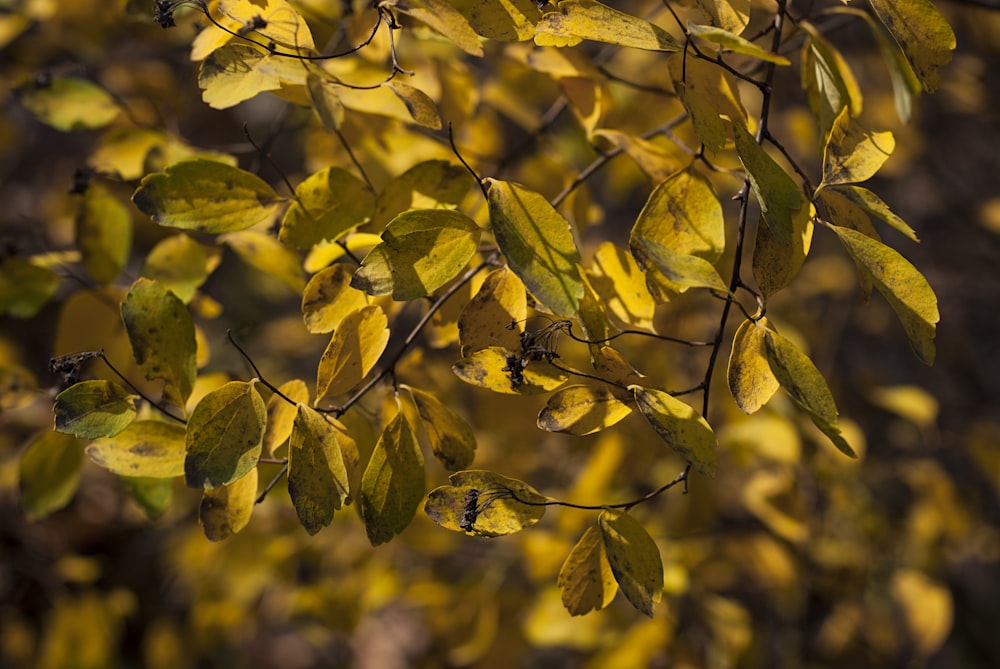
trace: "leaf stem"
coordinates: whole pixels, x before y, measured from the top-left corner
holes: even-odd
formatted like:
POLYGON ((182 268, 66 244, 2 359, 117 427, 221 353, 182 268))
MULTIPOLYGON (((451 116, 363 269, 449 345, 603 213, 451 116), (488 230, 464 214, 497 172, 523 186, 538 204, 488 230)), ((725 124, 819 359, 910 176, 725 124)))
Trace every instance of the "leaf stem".
POLYGON ((161 405, 150 398, 137 387, 116 368, 107 357, 102 348, 98 353, 103 362, 108 366, 115 375, 125 383, 145 401, 166 416, 182 424, 188 424, 185 419, 176 415, 161 405))

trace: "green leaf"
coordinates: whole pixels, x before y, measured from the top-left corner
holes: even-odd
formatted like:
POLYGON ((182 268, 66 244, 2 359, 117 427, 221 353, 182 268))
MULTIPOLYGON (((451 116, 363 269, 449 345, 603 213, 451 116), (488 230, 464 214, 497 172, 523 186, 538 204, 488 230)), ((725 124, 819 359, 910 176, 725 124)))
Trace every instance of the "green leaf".
POLYGON ((527 317, 527 302, 525 288, 520 280, 508 267, 504 266, 488 274, 479 290, 463 309, 458 321, 462 350, 466 353, 499 344, 509 349, 517 349, 520 345, 519 331, 511 324, 522 323, 527 317))
POLYGON ((121 306, 121 313, 135 360, 148 380, 164 379, 164 397, 175 406, 183 407, 191 393, 196 372, 196 346, 193 322, 187 309, 179 298, 154 281, 140 277, 133 285, 121 306))
POLYGON ((350 439, 345 428, 334 420, 325 418, 311 408, 299 404, 289 442, 288 477, 289 493, 300 522, 310 535, 314 535, 332 521, 335 510, 340 509, 349 495, 348 476, 344 461, 341 442, 350 439))
POLYGON ((450 3, 444 0, 397 0, 394 5, 395 9, 421 21, 447 38, 468 54, 479 57, 484 56, 484 50, 478 36, 466 18, 450 3))
POLYGON ((823 180, 817 188, 817 192, 828 186, 865 181, 874 175, 891 155, 895 147, 895 139, 890 131, 874 132, 864 130, 851 119, 848 111, 845 107, 839 114, 835 120, 824 150, 824 171, 823 180))
POLYGON ((767 153, 741 125, 733 123, 733 128, 737 152, 750 180, 752 190, 759 204, 764 217, 775 236, 783 245, 790 245, 795 228, 793 219, 803 206, 803 197, 797 184, 767 153))
POLYGON ((924 276, 910 263, 893 249, 860 233, 849 229, 833 226, 832 228, 858 265, 868 270, 875 286, 888 302, 899 318, 917 356, 924 363, 930 365, 934 363, 936 324, 940 318, 935 294, 924 276))
POLYGON ((609 605, 618 591, 618 585, 608 559, 601 530, 598 526, 591 526, 583 535, 568 555, 559 572, 557 583, 562 592, 562 602, 572 616, 583 615, 593 610, 599 610, 609 605))
POLYGON ((792 233, 789 243, 785 244, 776 237, 771 226, 758 219, 755 248, 753 252, 752 267, 754 277, 763 296, 767 299, 788 285, 798 274, 810 251, 814 228, 815 209, 811 202, 804 200, 804 207, 793 213, 791 219, 792 233))
POLYGON ((452 370, 460 379, 472 385, 503 394, 533 395, 552 391, 569 380, 566 374, 545 361, 529 361, 526 366, 522 366, 523 359, 512 351, 499 347, 488 347, 473 352, 453 365, 452 370))
POLYGON ((217 253, 209 255, 204 246, 184 233, 163 238, 147 255, 142 271, 142 275, 155 281, 178 296, 184 303, 188 303, 218 263, 219 257, 217 253))
POLYGON ((246 229, 271 219, 283 201, 266 182, 255 175, 227 164, 200 158, 175 163, 167 167, 165 172, 150 174, 144 178, 132 198, 137 207, 161 225, 215 234, 246 229))
POLYGON ((382 234, 383 241, 366 256, 361 267, 355 273, 351 285, 371 295, 382 295, 391 293, 394 300, 406 301, 429 295, 456 277, 476 252, 482 232, 473 220, 458 212, 446 209, 427 209, 404 212, 394 219, 382 234))
POLYGON ((371 545, 376 546, 387 542, 409 525, 424 495, 425 489, 424 461, 417 439, 403 414, 399 413, 385 428, 377 443, 362 478, 359 500, 360 511, 371 545))
POLYGON ((912 67, 915 74, 927 92, 934 92, 939 87, 938 67, 950 62, 956 43, 954 32, 940 12, 930 0, 871 0, 871 6, 896 41, 912 67))
POLYGON ((195 408, 187 425, 184 470, 186 483, 190 487, 213 488, 229 484, 243 476, 256 466, 261 454, 267 408, 255 387, 256 381, 244 382, 232 381, 206 395, 195 408))
POLYGON ((293 379, 278 387, 280 393, 274 393, 268 400, 266 406, 266 427, 263 441, 265 452, 272 457, 278 449, 290 437, 297 414, 297 404, 309 404, 309 393, 306 383, 300 379, 293 379), (290 404, 285 398, 292 400, 295 404, 290 404))
POLYGON ((632 411, 631 407, 617 399, 611 391, 605 388, 596 389, 581 385, 575 385, 559 390, 550 397, 546 405, 538 415, 537 424, 540 429, 552 432, 563 432, 579 436, 591 434, 612 426, 628 416, 632 411))
POLYGON ((449 478, 450 485, 437 488, 428 494, 424 509, 428 516, 436 523, 447 529, 464 532, 469 535, 488 537, 502 536, 518 532, 538 522, 544 514, 546 498, 524 482, 485 470, 471 470, 453 473, 449 478))
POLYGON ((714 477, 717 466, 716 448, 717 444, 715 434, 706 420, 688 405, 665 392, 633 385, 629 387, 640 410, 660 437, 705 476, 714 477))
POLYGON ((89 274, 99 283, 106 284, 114 280, 127 263, 132 242, 132 220, 129 212, 122 203, 100 184, 92 184, 84 195, 76 214, 75 225, 76 245, 82 255, 83 264, 89 274))
POLYGON ((303 293, 302 300, 302 310, 306 329, 312 333, 327 333, 335 330, 348 315, 369 305, 370 301, 366 293, 350 286, 354 272, 344 264, 336 264, 320 271, 311 278, 303 293))
POLYGON ((344 107, 333 83, 329 78, 313 72, 308 75, 306 83, 309 99, 316 114, 326 129, 332 133, 337 132, 343 124, 344 116, 344 107))
POLYGON ((20 256, 9 256, 0 258, 0 314, 7 315, 17 318, 30 318, 37 314, 46 303, 54 296, 59 284, 59 277, 49 269, 34 264, 27 258, 20 256))
POLYGON ((640 263, 646 265, 651 264, 667 279, 678 292, 691 288, 703 287, 724 291, 729 290, 713 264, 703 258, 678 252, 653 240, 637 237, 633 246, 633 252, 640 263))
POLYGON ((564 46, 573 45, 584 39, 651 51, 681 51, 681 45, 672 35, 656 25, 593 0, 562 0, 555 11, 544 14, 536 27, 535 42, 540 46, 564 46))
POLYGON ((389 340, 389 331, 385 314, 379 306, 368 306, 347 316, 334 333, 319 362, 317 373, 317 388, 315 402, 321 401, 325 396, 345 393, 361 382, 378 361, 389 340))
POLYGON ((89 439, 115 435, 127 427, 135 417, 136 413, 134 401, 136 397, 116 383, 104 380, 88 380, 73 385, 57 395, 53 409, 56 430, 89 439))
POLYGON ((890 210, 887 204, 874 193, 860 186, 838 186, 834 190, 844 195, 864 210, 871 216, 881 220, 913 241, 920 242, 914 230, 900 217, 890 210))
POLYGON ((800 351, 788 340, 772 330, 766 330, 764 339, 766 356, 771 370, 783 389, 809 416, 813 421, 833 442, 837 448, 850 457, 857 458, 856 454, 840 434, 838 426, 838 412, 832 395, 824 378, 808 357, 800 351))
POLYGON ((687 25, 688 34, 719 45, 730 51, 779 65, 791 65, 790 61, 785 57, 766 50, 756 44, 737 35, 723 28, 694 24, 689 21, 687 25))
POLYGON ((54 77, 50 79, 47 75, 39 75, 34 79, 18 87, 16 91, 19 102, 40 121, 54 128, 65 132, 98 128, 108 125, 118 117, 121 109, 109 93, 90 81, 73 77, 54 77))
POLYGON ((185 429, 182 425, 154 420, 140 420, 133 422, 116 436, 97 439, 86 447, 86 453, 96 464, 116 474, 123 476, 151 478, 172 478, 184 475, 185 445, 185 429))
POLYGON ((258 484, 258 469, 254 467, 231 483, 212 489, 205 490, 199 507, 199 519, 206 537, 211 541, 221 541, 240 531, 248 524, 255 506, 258 484))
POLYGON ((428 95, 418 88, 394 80, 383 84, 402 101, 413 120, 418 124, 432 130, 440 130, 442 126, 441 119, 436 104, 428 95))
POLYGON ((609 564, 623 594, 636 609, 652 618, 654 604, 661 600, 664 584, 662 560, 657 546, 645 529, 632 517, 623 511, 607 509, 600 514, 598 524, 609 564))
POLYGON ((473 183, 464 167, 452 164, 444 160, 432 160, 419 163, 393 179, 379 193, 369 226, 372 230, 380 230, 399 214, 410 209, 453 208, 460 203, 473 183))
POLYGON ((227 245, 246 263, 283 283, 297 293, 304 289, 305 281, 302 272, 301 261, 297 254, 270 235, 255 231, 248 230, 221 235, 218 239, 219 243, 227 245))
POLYGON ((452 471, 459 470, 469 466, 474 459, 476 448, 476 437, 472 429, 462 417, 431 394, 402 384, 401 387, 409 391, 425 430, 433 453, 443 466, 452 471))
POLYGON ((166 478, 121 477, 127 488, 130 495, 135 502, 143 511, 150 520, 155 520, 161 517, 169 507, 173 498, 173 480, 166 478))
POLYGON ((770 368, 764 343, 765 335, 768 329, 768 321, 763 318, 758 321, 745 320, 740 326, 735 334, 728 369, 728 381, 730 390, 739 408, 748 414, 754 413, 767 403, 777 390, 780 384, 770 368))
POLYGON ((579 271, 581 257, 568 222, 541 195, 518 184, 489 179, 484 179, 488 186, 488 197, 490 217, 497 242, 512 269, 536 298, 558 316, 571 317, 577 312, 584 290, 579 271))
POLYGON ((802 57, 802 86, 806 90, 810 107, 819 124, 822 137, 827 137, 836 117, 844 109, 848 109, 850 116, 855 117, 861 115, 863 98, 860 89, 849 65, 838 50, 808 21, 799 23, 809 36, 803 46, 802 57))
POLYGON ((298 249, 307 249, 323 241, 334 241, 352 229, 364 223, 373 214, 374 198, 368 185, 342 168, 328 167, 308 177, 296 189, 296 198, 287 211, 281 223, 279 240, 298 249))
POLYGON ((33 440, 22 455, 18 467, 18 483, 21 505, 29 518, 36 519, 45 517, 69 504, 78 487, 83 461, 83 450, 76 437, 58 432, 48 431, 33 440))

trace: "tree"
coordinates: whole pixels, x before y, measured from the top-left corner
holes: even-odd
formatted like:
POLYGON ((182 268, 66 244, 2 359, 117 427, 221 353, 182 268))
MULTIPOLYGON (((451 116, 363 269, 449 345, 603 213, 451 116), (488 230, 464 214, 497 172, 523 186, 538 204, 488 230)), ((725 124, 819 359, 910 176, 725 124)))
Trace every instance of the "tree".
MULTIPOLYGON (((189 632, 206 655, 251 618, 243 608, 270 590, 252 584, 291 559, 300 571, 351 575, 347 587, 281 573, 273 596, 325 639, 397 598, 425 610, 446 605, 475 609, 459 636, 441 631, 454 665, 478 661, 495 643, 497 617, 527 607, 527 593, 505 602, 501 583, 516 574, 546 591, 530 608, 529 640, 646 662, 659 649, 735 664, 751 648, 749 609, 699 572, 711 544, 674 545, 661 526, 712 515, 694 502, 723 504, 741 460, 755 464, 738 491, 739 505, 758 531, 724 542, 728 554, 750 554, 758 582, 780 590, 793 561, 850 571, 851 538, 818 529, 846 513, 865 436, 841 415, 799 310, 835 292, 802 275, 821 263, 852 260, 862 295, 880 294, 920 363, 934 363, 938 300, 921 272, 904 257, 918 235, 867 183, 897 147, 892 125, 909 122, 917 95, 936 90, 956 43, 952 29, 930 0, 806 3, 705 0, 679 3, 493 0, 326 3, 277 0, 157 1, 153 7, 78 8, 76 23, 119 40, 99 56, 69 47, 86 66, 54 68, 46 54, 16 91, 19 104, 44 125, 85 138, 87 155, 72 184, 72 238, 37 253, 10 253, 3 258, 3 313, 18 319, 56 313, 54 426, 35 435, 19 460, 20 499, 27 516, 41 519, 67 506, 93 463, 121 479, 118 490, 177 538, 176 564, 205 559, 211 566, 181 570, 185 580, 213 574, 217 584, 196 584, 191 633, 169 612, 154 616, 142 635, 151 658, 189 632), (609 607, 619 592, 649 623, 614 607, 616 634, 602 640, 589 622, 560 637, 553 601, 575 617, 609 607), (869 94, 837 35, 850 29, 852 55, 890 84, 896 119, 862 102, 869 94), (810 467, 825 501, 803 509, 800 467, 810 467), (465 538, 516 535, 484 560, 465 538), (431 593, 449 569, 485 580, 431 593), (691 605, 671 612, 669 625, 656 613, 663 594, 691 605), (673 630, 687 627, 713 639, 669 645, 673 630), (204 538, 187 536, 195 512, 204 538), (195 78, 204 104, 188 101, 195 78), (340 551, 332 569, 318 553, 340 551)), ((887 583, 906 629, 891 640, 865 637, 879 652, 920 662, 940 647, 951 625, 948 592, 919 565, 897 565, 887 583)), ((67 666, 74 617, 100 618, 109 631, 76 665, 107 666, 115 634, 136 604, 122 591, 90 589, 56 601, 43 638, 41 666, 67 666)), ((44 43, 66 49, 60 17, 29 3, 9 16, 8 40, 36 21, 44 43)), ((839 630, 860 623, 851 601, 828 594, 818 645, 837 653, 839 630)), ((12 361, 4 366, 4 409, 30 406, 36 384, 31 370, 12 361)), ((882 402, 912 408, 916 391, 895 389, 882 402)), ((844 272, 819 268, 838 283, 844 272)))

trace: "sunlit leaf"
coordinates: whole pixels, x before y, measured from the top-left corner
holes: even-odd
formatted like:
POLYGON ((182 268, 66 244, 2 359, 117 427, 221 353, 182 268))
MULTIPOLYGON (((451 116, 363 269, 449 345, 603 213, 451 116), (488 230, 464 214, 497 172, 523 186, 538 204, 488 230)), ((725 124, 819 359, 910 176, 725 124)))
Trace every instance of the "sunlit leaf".
POLYGON ((655 302, 647 287, 644 274, 639 268, 631 254, 609 242, 605 241, 595 250, 592 264, 588 273, 589 282, 600 297, 608 312, 628 327, 652 331, 655 302))
MULTIPOLYGON (((299 52, 314 50, 314 42, 308 24, 292 5, 284 0, 220 0, 218 7, 220 14, 235 23, 233 30, 240 31, 265 44, 272 42, 276 45, 299 52)), ((295 59, 285 58, 291 62, 295 59)), ((226 40, 234 38, 230 35, 226 40)))
POLYGON ((608 509, 599 514, 598 525, 610 567, 624 595, 635 608, 646 615, 652 617, 654 604, 661 600, 664 583, 663 565, 658 547, 643 527, 633 517, 622 511, 608 509))
POLYGON ((803 206, 803 198, 799 187, 787 173, 754 139, 740 124, 733 124, 737 152, 750 180, 752 189, 759 204, 764 217, 775 236, 782 244, 789 245, 795 230, 793 219, 803 206))
POLYGON ((98 465, 116 474, 124 476, 154 478, 172 478, 184 475, 185 445, 185 429, 183 425, 155 420, 141 420, 133 422, 121 432, 113 437, 98 439, 87 446, 86 453, 98 465))
POLYGON ((527 316, 527 304, 525 288, 521 281, 508 267, 504 266, 492 272, 487 276, 479 290, 463 309, 458 324, 463 352, 467 352, 495 346, 517 349, 520 345, 519 335, 524 327, 513 325, 523 322, 527 316))
POLYGON ((399 413, 383 430, 362 478, 359 500, 360 513, 370 542, 374 546, 386 543, 409 525, 424 495, 425 489, 424 461, 416 436, 403 415, 399 413))
POLYGON ((463 14, 477 33, 491 40, 504 41, 520 41, 529 40, 535 35, 535 25, 541 16, 535 0, 450 0, 450 4, 463 14))
POLYGON ((663 391, 635 386, 630 387, 638 407, 660 437, 705 476, 714 477, 717 468, 716 437, 711 427, 705 419, 687 404, 663 391))
POLYGON ((211 541, 221 541, 240 531, 249 523, 256 501, 258 482, 258 469, 254 467, 233 482, 213 489, 205 489, 199 508, 199 519, 206 537, 211 541))
POLYGON ((767 403, 779 387, 779 382, 770 369, 763 340, 769 323, 764 318, 756 322, 747 320, 742 323, 735 334, 728 369, 729 388, 738 406, 747 414, 754 413, 767 403))
POLYGON ((129 211, 122 202, 100 184, 92 184, 84 195, 76 215, 75 224, 76 245, 82 255, 83 264, 90 276, 100 283, 105 284, 114 280, 125 266, 127 262, 132 243, 132 220, 129 211))
POLYGON ((366 293, 350 286, 354 271, 344 264, 338 263, 322 270, 312 277, 303 292, 302 301, 302 310, 306 328, 313 333, 327 333, 332 331, 351 313, 369 305, 370 301, 366 293))
POLYGON ((574 44, 557 39, 593 40, 627 47, 653 51, 681 51, 681 44, 669 33, 652 23, 592 0, 562 0, 556 7, 557 11, 545 13, 536 26, 535 42, 541 46, 552 45, 562 46, 574 44))
POLYGON ((632 408, 621 401, 607 388, 593 388, 581 385, 575 385, 557 391, 549 399, 546 405, 539 414, 537 424, 540 429, 553 432, 563 432, 575 435, 587 435, 612 426, 631 414, 632 408))
POLYGON ((527 361, 527 365, 521 365, 525 361, 517 354, 508 349, 493 346, 475 351, 454 364, 452 370, 459 378, 469 384, 503 394, 517 394, 528 395, 544 393, 554 390, 567 381, 568 375, 544 361, 527 361))
POLYGON ((76 437, 59 432, 47 431, 32 441, 21 457, 18 466, 18 484, 21 506, 30 518, 42 518, 66 506, 72 499, 78 487, 83 461, 83 450, 76 437))
POLYGON ((495 237, 512 270, 520 277, 530 292, 557 315, 567 317, 575 315, 584 291, 579 269, 581 257, 568 222, 541 195, 518 184, 490 179, 486 179, 491 220, 495 237))
MULTIPOLYGON (((689 161, 689 157, 675 144, 668 142, 656 142, 640 138, 628 133, 606 128, 599 128, 592 133, 595 138, 602 138, 624 151, 654 183, 659 183, 683 168, 689 161)), ((679 57, 671 56, 667 64, 671 64, 679 57)), ((720 71, 720 68, 710 68, 714 71, 720 71)))
POLYGON ((73 385, 57 395, 53 409, 56 430, 89 439, 115 435, 127 427, 135 417, 136 413, 134 401, 136 397, 118 384, 104 380, 88 380, 73 385))
POLYGON ((199 158, 179 162, 169 166, 164 173, 157 173, 146 176, 132 198, 137 207, 161 225, 210 233, 220 233, 242 230, 271 219, 282 200, 268 184, 255 175, 227 164, 199 158))
POLYGON ((677 94, 689 113, 698 138, 713 152, 719 152, 727 142, 727 129, 731 121, 745 125, 747 121, 747 113, 740 100, 739 89, 732 75, 710 62, 695 58, 687 58, 682 54, 675 54, 669 58, 668 65, 677 94))
POLYGON ((434 456, 449 470, 459 470, 469 466, 474 459, 476 447, 475 433, 465 420, 454 411, 430 393, 408 386, 400 386, 409 390, 427 435, 434 456))
POLYGON ((300 259, 294 252, 270 235, 250 230, 222 234, 218 239, 219 243, 229 246, 239 257, 250 265, 283 283, 296 292, 304 290, 305 282, 302 272, 300 259))
POLYGON ((121 313, 135 360, 148 380, 164 379, 164 396, 175 406, 184 406, 191 393, 196 372, 196 346, 193 322, 185 305, 178 297, 154 281, 142 277, 133 284, 121 306, 121 313))
POLYGON ((850 457, 857 458, 855 452, 841 435, 838 426, 838 412, 832 395, 823 376, 808 357, 797 348, 788 340, 772 330, 766 330, 764 339, 765 349, 769 366, 783 389, 809 416, 813 421, 831 440, 839 450, 850 457))
POLYGON ((435 130, 441 129, 442 125, 436 103, 424 92, 417 88, 393 79, 385 84, 404 104, 413 120, 420 125, 435 130))
POLYGON ((17 318, 32 318, 52 298, 58 288, 59 278, 52 270, 34 264, 27 258, 20 256, 0 257, 0 314, 7 315, 17 318))
POLYGON ((930 392, 918 386, 908 385, 878 387, 871 389, 868 394, 869 400, 875 405, 885 410, 907 419, 923 429, 932 429, 935 424, 940 412, 940 401, 930 392))
POLYGON ((273 456, 275 452, 290 436, 297 413, 297 406, 288 402, 285 397, 297 404, 309 404, 309 392, 306 383, 300 379, 293 379, 277 387, 281 395, 274 393, 266 403, 266 426, 263 441, 265 451, 269 456, 273 456))
POLYGON ((314 110, 325 128, 330 132, 337 132, 343 124, 344 116, 344 108, 336 88, 328 78, 315 73, 309 73, 306 83, 308 94, 314 110))
POLYGON ((907 58, 925 91, 932 92, 938 89, 939 83, 937 68, 949 62, 956 45, 956 38, 949 24, 930 0, 872 0, 871 5, 907 58))
POLYGON ((654 267, 678 290, 701 287, 725 291, 727 287, 713 264, 703 258, 678 252, 653 240, 639 237, 634 239, 633 252, 642 263, 654 267))
POLYGON ((332 521, 335 510, 340 509, 349 495, 348 476, 344 461, 341 442, 349 439, 345 428, 331 419, 326 419, 314 410, 299 404, 289 442, 288 487, 290 496, 300 522, 310 535, 314 535, 332 521))
POLYGON ((746 509, 776 535, 793 544, 800 544, 809 538, 809 527, 794 507, 789 508, 788 497, 796 495, 796 482, 792 469, 788 468, 760 469, 752 474, 743 489, 742 502, 746 509))
POLYGON ((868 270, 875 286, 882 294, 899 317, 913 349, 919 359, 929 365, 934 363, 936 323, 940 320, 936 296, 925 277, 910 263, 892 248, 850 229, 834 226, 833 229, 856 262, 868 270))
POLYGON ((768 298, 788 285, 798 274, 810 251, 814 228, 813 222, 815 209, 811 202, 803 199, 803 207, 791 215, 792 234, 789 243, 785 244, 776 237, 771 226, 767 225, 763 220, 758 220, 756 228, 756 239, 753 255, 752 265, 753 275, 763 296, 768 298))
POLYGON ((378 195, 374 213, 371 217, 370 228, 379 231, 397 215, 410 209, 450 208, 458 205, 473 184, 466 169, 443 160, 430 160, 415 165, 389 182, 378 195))
POLYGON ((895 147, 895 139, 890 131, 878 132, 866 131, 851 119, 846 107, 835 119, 824 152, 824 174, 822 183, 818 186, 817 192, 827 186, 865 181, 874 175, 891 155, 895 147))
POLYGON ((611 603, 618 591, 618 585, 608 559, 601 530, 598 526, 591 526, 583 535, 568 555, 559 572, 557 583, 562 592, 562 602, 571 615, 583 615, 593 610, 600 610, 611 603))
MULTIPOLYGON (((226 109, 257 96, 261 92, 279 90, 283 84, 282 79, 263 65, 274 59, 287 63, 289 59, 270 56, 256 47, 240 43, 233 43, 214 50, 200 65, 198 77, 198 85, 203 91, 202 98, 204 102, 214 109, 226 109)), ((304 76, 306 71, 299 66, 293 66, 304 76)))
POLYGON ((142 275, 155 281, 178 296, 183 302, 188 303, 218 263, 218 254, 209 255, 204 246, 186 234, 179 234, 164 238, 147 254, 142 271, 142 275))
POLYGON ((328 167, 310 176, 296 187, 296 198, 288 209, 282 221, 279 236, 281 241, 297 248, 306 249, 325 240, 334 241, 353 228, 362 224, 373 214, 374 198, 369 187, 365 183, 342 168, 328 167))
POLYGON ((474 221, 459 212, 447 209, 409 210, 396 217, 382 234, 383 241, 366 256, 361 266, 355 273, 351 285, 371 295, 382 295, 391 293, 394 300, 405 301, 429 295, 456 277, 477 250, 481 231, 474 221))
POLYGON ((749 22, 751 0, 697 0, 699 4, 712 20, 712 24, 733 33, 739 34, 744 30, 749 22))
POLYGON ((818 123, 822 137, 826 137, 835 120, 842 110, 847 109, 852 117, 860 116, 862 108, 862 94, 850 66, 838 50, 809 22, 804 21, 800 24, 810 37, 803 45, 802 58, 802 84, 807 93, 809 104, 818 123))
POLYGON ((206 395, 195 408, 187 425, 184 470, 187 486, 213 488, 232 483, 256 466, 261 454, 266 415, 266 407, 255 386, 257 381, 245 382, 233 381, 206 395))
POLYGON ((912 640, 920 657, 930 657, 941 648, 956 622, 954 618, 954 604, 950 587, 946 584, 932 579, 919 570, 901 568, 892 575, 891 590, 894 599, 901 610, 908 632, 908 638, 912 640))
POLYGON ((484 470, 472 470, 453 473, 449 478, 450 485, 439 487, 428 494, 424 510, 433 521, 447 529, 477 536, 494 537, 516 533, 538 522, 544 514, 546 498, 524 482, 484 470))
POLYGON ((100 128, 107 125, 116 119, 121 111, 119 106, 108 92, 90 81, 74 77, 51 77, 41 74, 34 79, 18 87, 16 92, 19 102, 42 122, 63 132, 100 128))
POLYGON ((762 48, 756 44, 737 35, 726 29, 712 26, 698 25, 688 22, 687 27, 688 34, 719 45, 730 51, 779 65, 791 65, 790 61, 785 57, 762 48))
POLYGON ((419 20, 449 39, 465 52, 474 56, 482 57, 484 53, 483 48, 476 33, 466 18, 446 0, 397 0, 394 4, 394 8, 419 20))
POLYGON ((884 201, 871 191, 859 186, 836 186, 835 191, 843 194, 853 202, 863 209, 870 215, 884 222, 915 242, 919 240, 914 230, 902 219, 892 211, 884 201))
POLYGON ((378 361, 389 339, 389 331, 385 314, 379 306, 368 306, 347 316, 335 331, 319 362, 317 373, 316 403, 328 395, 337 395, 348 391, 361 382, 378 361))

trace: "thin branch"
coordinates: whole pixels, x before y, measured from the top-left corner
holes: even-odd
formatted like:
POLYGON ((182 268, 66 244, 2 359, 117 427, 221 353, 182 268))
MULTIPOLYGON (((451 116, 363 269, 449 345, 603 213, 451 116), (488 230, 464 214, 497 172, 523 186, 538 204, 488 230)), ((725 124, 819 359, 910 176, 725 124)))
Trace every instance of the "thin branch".
POLYGON ((368 186, 371 191, 375 194, 375 189, 373 184, 361 163, 352 150, 346 138, 340 129, 336 129, 335 133, 348 155, 351 161, 355 166, 359 172, 362 178, 368 186))
POLYGON ((299 404, 287 396, 283 393, 263 376, 252 359, 236 340, 232 333, 231 329, 227 329, 227 337, 232 344, 251 367, 256 377, 270 390, 289 404, 293 406, 299 404))
POLYGON ((292 197, 301 204, 302 204, 297 195, 294 187, 291 183, 285 172, 276 163, 269 152, 267 152, 257 144, 251 135, 246 122, 243 126, 244 133, 250 143, 259 154, 265 158, 282 180, 290 192, 292 197))
POLYGON ((150 398, 137 387, 114 366, 108 358, 102 348, 99 352, 99 356, 117 377, 125 383, 137 394, 145 401, 166 416, 182 424, 188 424, 185 419, 176 415, 157 402, 150 398))
POLYGON ((488 191, 482 179, 465 159, 459 151, 455 142, 453 128, 451 122, 449 122, 448 129, 448 139, 453 152, 461 163, 474 178, 482 193, 484 198, 488 199, 488 191))

